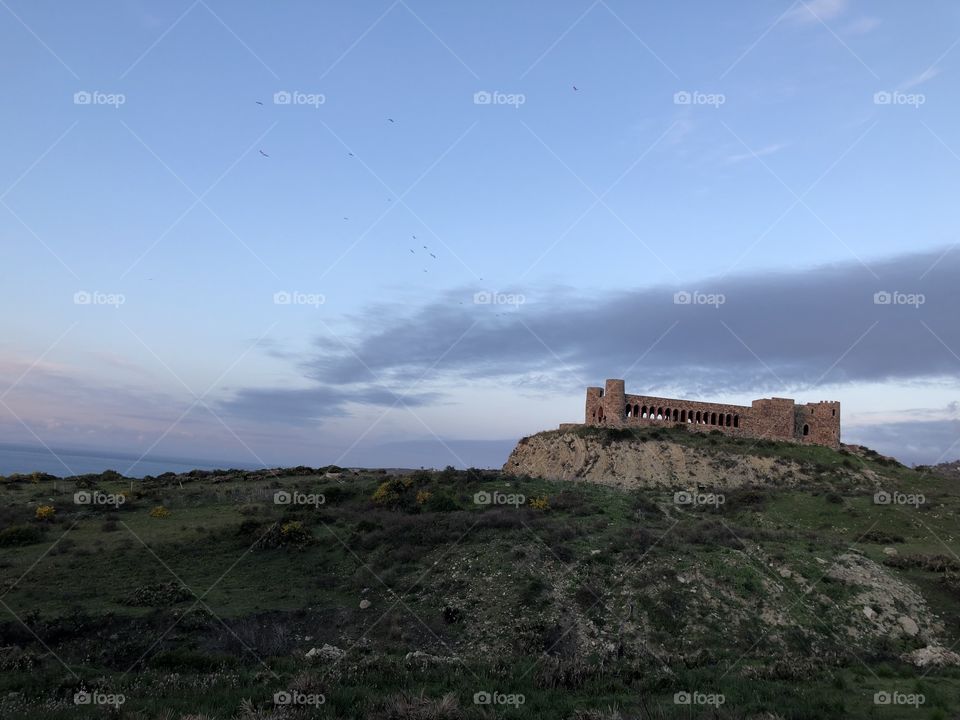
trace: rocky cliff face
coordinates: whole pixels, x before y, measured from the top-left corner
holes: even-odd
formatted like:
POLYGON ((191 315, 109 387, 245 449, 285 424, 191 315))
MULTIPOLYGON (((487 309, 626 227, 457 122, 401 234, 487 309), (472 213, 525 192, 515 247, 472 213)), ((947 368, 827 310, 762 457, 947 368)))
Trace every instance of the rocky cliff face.
MULTIPOLYGON (((687 443, 682 431, 667 433, 634 433, 613 431, 571 429, 562 431, 547 431, 522 439, 514 449, 503 467, 503 473, 515 476, 527 475, 552 479, 593 482, 628 489, 642 487, 686 487, 693 486, 727 488, 755 485, 789 486, 815 480, 809 463, 790 459, 778 454, 751 453, 757 443, 725 438, 693 437, 687 443)), ((863 475, 852 479, 869 484, 870 478, 863 475)))

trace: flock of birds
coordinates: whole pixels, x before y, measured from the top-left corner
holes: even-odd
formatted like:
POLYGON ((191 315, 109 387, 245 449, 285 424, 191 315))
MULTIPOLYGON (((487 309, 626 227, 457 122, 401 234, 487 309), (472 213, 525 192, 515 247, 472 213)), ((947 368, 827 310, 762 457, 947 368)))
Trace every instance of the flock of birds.
MULTIPOLYGON (((430 251, 427 245, 423 245, 422 249, 426 251, 433 260, 438 260, 437 255, 430 251)), ((268 158, 272 157, 261 148, 258 153, 264 158, 268 158)), ((257 100, 253 101, 259 106, 264 106, 264 102, 257 100)), ((387 118, 387 121, 392 124, 395 124, 395 118, 387 118)), ((575 92, 580 92, 577 86, 573 85, 571 89, 575 92)), ((418 253, 411 247, 408 252, 415 255, 418 253)), ((351 158, 355 157, 354 153, 348 151, 347 156, 351 158)), ((417 240, 417 235, 412 235, 412 240, 417 240)), ((345 216, 343 218, 344 221, 349 221, 349 217, 345 216)), ((423 273, 428 273, 427 269, 423 267, 423 273)), ((392 202, 392 198, 387 198, 387 202, 392 202)), ((481 276, 480 281, 484 280, 481 276)))
MULTIPOLYGON (((428 245, 423 245, 423 249, 428 251, 431 258, 438 260, 437 255, 429 251, 428 245)), ((260 155, 266 158, 272 157, 261 148, 259 152, 260 155)), ((387 121, 392 124, 396 124, 394 118, 387 118, 387 121)), ((264 106, 263 101, 256 100, 255 103, 260 106, 264 106)), ((354 152, 348 152, 347 155, 351 158, 355 157, 354 152)), ((416 251, 412 248, 410 248, 410 253, 416 254, 416 251)), ((345 216, 343 218, 344 221, 349 221, 349 217, 345 216)), ((387 202, 392 202, 392 198, 387 197, 387 202)), ((428 271, 425 267, 422 272, 427 273, 428 271)), ((411 239, 416 240, 416 235, 413 235, 411 239)))

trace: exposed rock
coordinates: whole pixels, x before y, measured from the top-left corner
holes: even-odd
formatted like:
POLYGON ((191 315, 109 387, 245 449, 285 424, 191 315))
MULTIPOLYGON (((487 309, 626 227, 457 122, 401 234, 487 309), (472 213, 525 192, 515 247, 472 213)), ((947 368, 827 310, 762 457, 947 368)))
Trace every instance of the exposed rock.
POLYGON ((901 659, 917 667, 937 666, 960 665, 960 655, 936 644, 927 646, 902 655, 901 659))
POLYGON ((878 616, 875 610, 868 606, 864 606, 863 611, 864 615, 870 620, 873 620, 878 616))
POLYGON ((367 599, 362 599, 359 604, 359 608, 362 610, 368 609, 371 605, 372 603, 367 599))
POLYGON ((460 659, 454 656, 437 656, 417 650, 406 654, 405 659, 405 663, 409 665, 423 668, 448 665, 462 663, 460 659))
POLYGON ((346 654, 345 651, 335 646, 325 644, 320 648, 313 648, 304 655, 308 659, 317 662, 336 662, 346 654))
POLYGON ((893 557, 897 556, 898 552, 896 548, 892 547, 886 547, 883 549, 883 553, 888 556, 893 557))
POLYGON ((919 633, 919 628, 915 620, 908 616, 902 616, 898 618, 898 623, 906 635, 913 637, 919 633))

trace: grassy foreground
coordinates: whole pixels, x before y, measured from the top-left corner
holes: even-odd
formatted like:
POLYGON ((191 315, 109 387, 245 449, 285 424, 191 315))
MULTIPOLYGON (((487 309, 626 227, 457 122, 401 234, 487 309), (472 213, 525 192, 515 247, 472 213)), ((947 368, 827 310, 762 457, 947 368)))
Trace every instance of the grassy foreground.
POLYGON ((723 494, 722 503, 678 504, 672 491, 624 491, 593 485, 507 477, 479 470, 406 473, 299 468, 277 471, 204 473, 131 481, 112 473, 68 479, 20 475, 0 482, 0 718, 307 718, 748 718, 950 718, 960 713, 960 669, 912 666, 901 658, 928 639, 855 630, 863 590, 832 577, 839 556, 852 551, 914 590, 943 627, 940 638, 948 648, 960 639, 960 582, 956 581, 960 493, 951 483, 874 457, 773 443, 748 444, 704 436, 685 438, 661 431, 650 441, 711 443, 718 453, 778 453, 807 467, 810 482, 790 489, 745 488, 723 494), (889 490, 923 497, 922 504, 877 504, 861 480, 865 471, 889 490))

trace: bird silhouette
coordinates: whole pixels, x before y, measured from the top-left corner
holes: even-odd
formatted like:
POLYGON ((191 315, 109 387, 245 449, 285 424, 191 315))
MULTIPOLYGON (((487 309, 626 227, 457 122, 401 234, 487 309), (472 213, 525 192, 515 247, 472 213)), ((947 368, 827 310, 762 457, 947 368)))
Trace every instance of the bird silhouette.
POLYGON ((395 122, 394 119, 390 118, 388 118, 388 120, 390 123, 394 123, 395 122))
POLYGON ((259 152, 262 156, 267 157, 271 157, 267 154, 261 149, 259 152))
POLYGON ((263 102, 259 101, 255 101, 257 105, 263 106, 264 104, 263 102))
POLYGON ((350 152, 348 152, 348 156, 350 157, 354 157, 354 153, 350 152))
POLYGON ((410 252, 414 254, 415 254, 415 251, 412 249, 410 249, 410 252))
POLYGON ((430 253, 431 257, 434 257, 432 258, 436 259, 436 255, 435 255, 432 253, 430 253))
POLYGON ((574 91, 579 91, 577 87, 575 85, 573 86, 572 86, 574 91))

